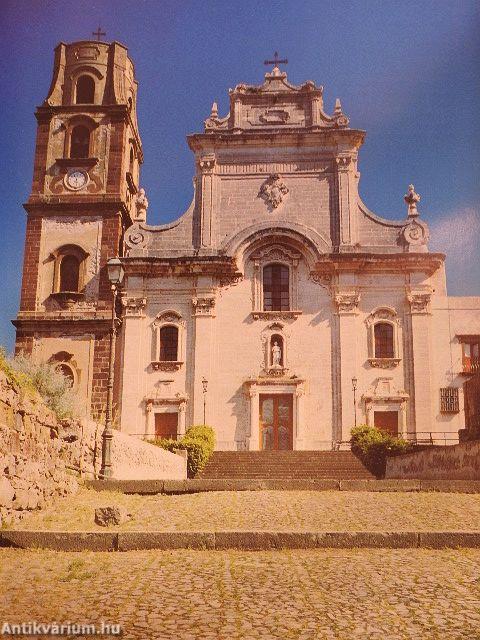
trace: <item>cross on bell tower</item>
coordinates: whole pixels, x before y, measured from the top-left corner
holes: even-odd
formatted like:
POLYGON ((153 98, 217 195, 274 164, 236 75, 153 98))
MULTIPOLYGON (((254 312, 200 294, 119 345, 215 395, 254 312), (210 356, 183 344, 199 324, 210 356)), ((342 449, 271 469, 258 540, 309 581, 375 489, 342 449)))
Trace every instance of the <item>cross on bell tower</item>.
POLYGON ((277 51, 275 51, 274 54, 274 59, 272 60, 265 60, 263 64, 268 66, 272 64, 274 65, 274 67, 278 68, 278 64, 288 64, 288 59, 280 59, 277 51))
POLYGON ((106 36, 106 32, 102 31, 101 27, 99 25, 96 32, 92 32, 92 35, 96 37, 97 41, 101 41, 100 40, 102 36, 106 36))

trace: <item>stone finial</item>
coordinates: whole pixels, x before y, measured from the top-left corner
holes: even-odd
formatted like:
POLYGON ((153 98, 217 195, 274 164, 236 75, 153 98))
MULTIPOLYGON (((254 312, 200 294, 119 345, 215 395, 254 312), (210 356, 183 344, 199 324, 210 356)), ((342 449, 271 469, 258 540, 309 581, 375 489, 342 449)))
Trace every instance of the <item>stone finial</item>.
POLYGON ((135 203, 136 209, 135 216, 135 220, 145 222, 146 220, 146 214, 148 206, 148 200, 145 193, 145 189, 141 188, 138 193, 135 203))
POLYGON ((421 198, 415 191, 414 185, 410 184, 408 188, 408 193, 404 196, 404 200, 407 205, 408 211, 408 217, 415 217, 419 215, 419 211, 417 209, 417 204, 421 198))
POLYGON ((210 118, 218 118, 218 106, 216 101, 214 101, 212 105, 211 111, 210 118))
POLYGON ((338 127, 344 127, 348 126, 349 122, 348 117, 344 113, 342 107, 341 102, 338 97, 335 102, 335 106, 333 115, 333 119, 335 123, 338 127))

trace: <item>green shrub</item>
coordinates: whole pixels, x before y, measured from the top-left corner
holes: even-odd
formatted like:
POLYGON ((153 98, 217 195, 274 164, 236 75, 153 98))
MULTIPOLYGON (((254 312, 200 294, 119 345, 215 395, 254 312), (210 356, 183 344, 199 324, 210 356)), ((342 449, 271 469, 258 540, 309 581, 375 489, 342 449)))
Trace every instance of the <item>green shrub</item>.
POLYGON ((32 379, 25 373, 15 370, 12 364, 12 359, 8 358, 3 347, 0 347, 0 369, 6 374, 8 381, 20 390, 34 395, 36 392, 32 379))
POLYGON ((385 477, 386 460, 388 455, 408 452, 413 446, 402 438, 394 437, 386 433, 375 427, 364 425, 360 425, 352 429, 351 434, 351 448, 353 453, 360 458, 367 468, 378 477, 385 477))
POLYGON ((187 450, 187 472, 189 478, 193 477, 203 469, 214 451, 215 439, 214 430, 210 427, 206 425, 196 425, 187 429, 186 433, 180 440, 168 439, 154 439, 152 443, 174 453, 179 450, 187 450))

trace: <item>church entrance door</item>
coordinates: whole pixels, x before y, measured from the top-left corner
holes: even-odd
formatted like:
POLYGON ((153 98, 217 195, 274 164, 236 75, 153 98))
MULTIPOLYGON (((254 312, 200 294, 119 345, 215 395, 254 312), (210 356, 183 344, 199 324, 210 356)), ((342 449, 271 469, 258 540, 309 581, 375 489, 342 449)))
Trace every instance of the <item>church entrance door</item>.
POLYGON ((273 395, 260 394, 260 427, 259 431, 260 437, 259 450, 291 450, 293 447, 293 394, 287 394, 283 395, 277 394, 273 395))

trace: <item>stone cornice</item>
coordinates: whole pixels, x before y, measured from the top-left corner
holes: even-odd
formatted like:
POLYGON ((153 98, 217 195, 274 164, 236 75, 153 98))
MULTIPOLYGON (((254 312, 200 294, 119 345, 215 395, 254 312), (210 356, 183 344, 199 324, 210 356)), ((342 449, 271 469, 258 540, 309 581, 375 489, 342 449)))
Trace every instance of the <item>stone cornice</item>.
POLYGON ((47 207, 52 211, 58 210, 59 215, 63 214, 68 215, 78 211, 79 208, 84 207, 90 212, 94 209, 102 211, 108 210, 116 214, 119 210, 127 215, 128 211, 126 202, 118 198, 118 195, 100 194, 94 194, 89 196, 74 194, 67 194, 60 196, 31 196, 27 202, 23 204, 24 209, 29 213, 34 213, 43 211, 47 207))
POLYGON ((218 277, 225 283, 230 280, 233 282, 240 278, 241 274, 237 269, 236 265, 233 259, 229 257, 217 256, 183 256, 181 257, 169 257, 165 258, 155 257, 130 257, 122 258, 122 262, 127 276, 142 276, 151 277, 169 275, 195 276, 196 275, 213 275, 218 277))
POLYGON ((110 330, 111 322, 111 318, 107 317, 101 318, 61 317, 49 318, 45 317, 41 318, 18 318, 11 321, 19 332, 36 333, 64 331, 72 334, 82 332, 106 332, 110 330))
POLYGON ((445 255, 440 253, 404 253, 372 254, 362 253, 348 254, 325 254, 318 260, 312 273, 322 275, 332 275, 338 272, 385 272, 392 273, 405 272, 409 273, 420 271, 425 272, 431 275, 441 267, 445 259, 445 255))

